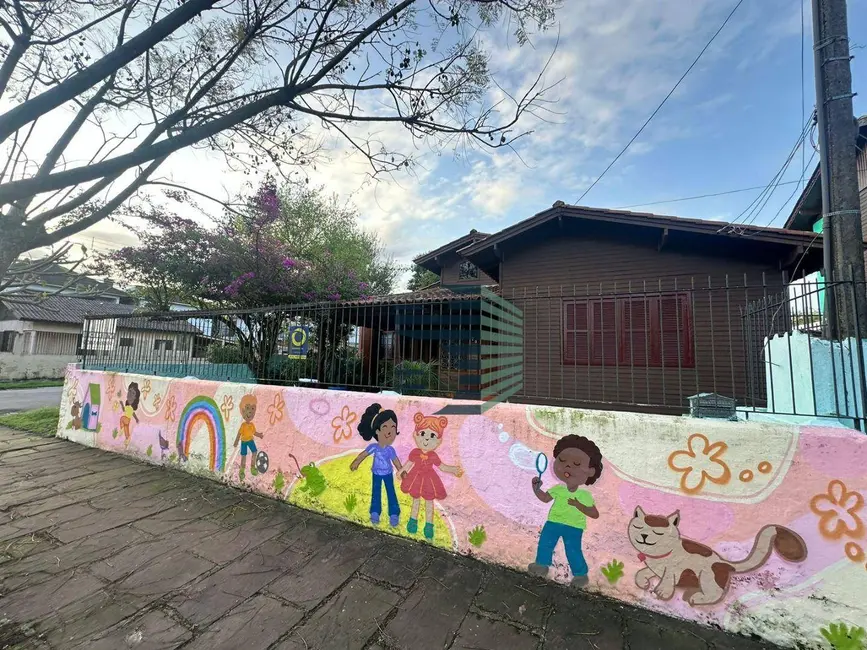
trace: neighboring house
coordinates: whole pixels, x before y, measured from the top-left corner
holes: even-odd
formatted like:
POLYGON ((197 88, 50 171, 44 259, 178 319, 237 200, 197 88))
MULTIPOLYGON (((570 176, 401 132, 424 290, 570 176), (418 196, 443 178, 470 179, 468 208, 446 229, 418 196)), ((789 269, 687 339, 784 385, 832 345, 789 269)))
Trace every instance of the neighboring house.
POLYGON ((763 334, 746 332, 740 310, 749 302, 785 289, 785 272, 812 272, 821 266, 822 241, 811 233, 775 228, 738 228, 719 222, 572 206, 557 201, 553 207, 495 234, 471 233, 413 260, 442 277, 442 286, 408 295, 405 300, 438 300, 441 305, 461 304, 467 285, 495 285, 500 295, 523 311, 523 388, 515 399, 539 403, 683 410, 690 395, 714 391, 745 402, 749 391, 765 384, 748 359, 748 343, 761 345, 763 334))
MULTIPOLYGON (((63 295, 97 300, 104 303, 133 305, 137 302, 131 295, 113 286, 111 282, 103 282, 82 274, 71 271, 58 264, 51 264, 37 273, 29 284, 15 287, 30 293, 43 293, 47 295, 63 295)), ((17 263, 11 267, 13 271, 25 267, 26 263, 17 263)))
MULTIPOLYGON (((821 217, 822 207, 821 170, 818 164, 786 222, 784 227, 789 229, 822 233, 823 222, 821 217)), ((856 169, 860 199, 861 219, 863 232, 867 236, 867 114, 858 118, 858 133, 856 143, 856 169)))
POLYGON ((114 358, 123 359, 146 356, 172 363, 181 363, 190 358, 200 331, 186 320, 165 321, 132 316, 135 306, 59 295, 26 302, 0 300, 0 379, 39 378, 61 377, 67 364, 76 362, 86 346, 88 357, 96 358, 110 352, 114 358), (86 316, 110 318, 94 321, 85 331, 84 326, 86 316))

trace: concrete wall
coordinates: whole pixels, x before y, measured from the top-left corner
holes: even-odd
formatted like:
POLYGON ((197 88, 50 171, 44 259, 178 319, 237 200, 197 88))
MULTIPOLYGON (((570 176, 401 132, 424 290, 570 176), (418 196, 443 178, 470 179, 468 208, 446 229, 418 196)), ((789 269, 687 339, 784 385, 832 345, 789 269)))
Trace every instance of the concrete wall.
POLYGON ((436 415, 447 400, 147 377, 69 369, 63 394, 59 435, 78 442, 214 478, 337 517, 525 571, 544 572, 537 553, 551 533, 565 533, 570 545, 569 557, 558 540, 548 577, 640 606, 795 647, 828 648, 820 630, 836 622, 863 626, 867 620, 867 542, 864 497, 867 492, 867 437, 851 430, 698 420, 673 417, 502 404, 481 415, 436 415), (377 414, 383 441, 396 418, 398 434, 392 447, 400 463, 416 462, 406 478, 394 477, 396 504, 391 522, 384 493, 380 521, 374 524, 370 515, 374 480, 370 458, 358 459, 369 443, 358 434, 365 412, 377 414), (74 401, 86 402, 93 386, 102 393, 99 420, 86 432, 71 414, 74 401), (233 443, 244 421, 241 408, 252 401, 257 407, 246 415, 263 438, 254 438, 258 450, 242 457, 233 443), (125 399, 131 381, 142 391, 136 420, 125 431, 119 400, 125 399), (540 495, 556 495, 553 506, 534 495, 533 480, 541 475, 540 495), (422 455, 416 446, 432 439, 436 454, 422 455), (565 439, 567 447, 554 458, 554 446, 565 439), (413 517, 414 495, 422 499, 417 517, 413 517), (568 522, 560 527, 545 523, 551 517, 568 522), (259 472, 250 472, 254 456, 259 472))
POLYGON ((39 355, 0 353, 0 380, 37 379, 57 379, 63 377, 68 364, 76 362, 76 356, 39 355))
MULTIPOLYGON (((763 351, 769 411, 788 414, 827 416, 846 418, 862 418, 866 415, 861 397, 860 364, 856 341, 853 337, 843 341, 830 341, 799 332, 782 334, 766 340, 763 351)), ((867 340, 862 340, 863 359, 867 360, 867 340)))

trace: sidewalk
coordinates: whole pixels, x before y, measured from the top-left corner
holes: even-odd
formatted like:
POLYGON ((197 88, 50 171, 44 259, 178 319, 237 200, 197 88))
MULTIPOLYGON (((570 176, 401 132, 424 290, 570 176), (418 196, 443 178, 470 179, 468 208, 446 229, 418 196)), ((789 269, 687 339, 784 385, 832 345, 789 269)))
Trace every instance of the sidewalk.
POLYGON ((770 646, 623 606, 530 577, 327 518, 193 476, 143 464, 60 440, 26 435, 0 428, 0 649, 168 650, 182 647, 186 650, 440 649, 488 650, 749 650, 770 646))

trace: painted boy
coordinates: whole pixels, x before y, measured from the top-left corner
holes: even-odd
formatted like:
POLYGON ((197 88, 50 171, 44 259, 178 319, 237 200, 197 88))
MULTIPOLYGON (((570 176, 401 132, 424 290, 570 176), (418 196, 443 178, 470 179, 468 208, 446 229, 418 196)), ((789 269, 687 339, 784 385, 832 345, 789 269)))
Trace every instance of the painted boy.
POLYGON ((583 436, 567 435, 559 440, 554 447, 553 473, 562 483, 546 491, 542 489, 542 480, 538 476, 532 479, 532 488, 537 498, 544 503, 552 503, 547 520, 541 531, 535 562, 529 565, 528 572, 538 576, 546 576, 553 562, 553 554, 558 541, 562 539, 566 556, 573 575, 572 586, 583 587, 588 583, 588 567, 582 551, 582 537, 587 524, 587 518, 596 519, 600 516, 592 496, 583 486, 595 484, 603 469, 601 452, 595 443, 583 436))
POLYGON ((239 407, 244 422, 240 426, 238 433, 234 442, 234 446, 237 447, 240 440, 241 465, 239 475, 240 480, 244 480, 245 476, 245 467, 246 457, 249 451, 251 456, 250 463, 250 472, 252 476, 257 475, 256 460, 257 449, 254 438, 263 438, 263 434, 257 431, 253 421, 255 417, 257 409, 257 400, 255 396, 249 394, 242 397, 239 407))

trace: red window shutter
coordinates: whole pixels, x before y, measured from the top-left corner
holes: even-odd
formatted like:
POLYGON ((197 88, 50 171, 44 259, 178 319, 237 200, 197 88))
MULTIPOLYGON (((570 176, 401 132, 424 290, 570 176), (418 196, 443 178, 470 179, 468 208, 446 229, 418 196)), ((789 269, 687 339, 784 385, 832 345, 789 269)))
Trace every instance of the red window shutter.
POLYGON ((642 366, 652 365, 652 349, 650 301, 645 298, 630 298, 622 300, 620 305, 622 324, 622 344, 620 349, 621 355, 620 360, 623 365, 642 366))
POLYGON ((589 364, 589 329, 588 325, 589 317, 589 305, 587 301, 576 301, 564 303, 563 357, 563 364, 589 364))
POLYGON ((694 360, 692 338, 692 331, 689 306, 689 297, 685 294, 664 295, 658 298, 659 326, 656 336, 658 340, 659 349, 658 358, 660 366, 673 368, 694 366, 694 360))
POLYGON ((591 324, 592 328, 591 337, 591 360, 594 365, 615 366, 618 362, 618 351, 620 347, 618 334, 619 330, 616 303, 613 299, 602 299, 591 302, 591 324))

